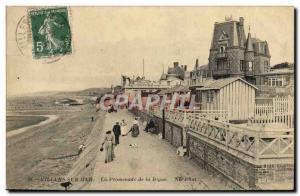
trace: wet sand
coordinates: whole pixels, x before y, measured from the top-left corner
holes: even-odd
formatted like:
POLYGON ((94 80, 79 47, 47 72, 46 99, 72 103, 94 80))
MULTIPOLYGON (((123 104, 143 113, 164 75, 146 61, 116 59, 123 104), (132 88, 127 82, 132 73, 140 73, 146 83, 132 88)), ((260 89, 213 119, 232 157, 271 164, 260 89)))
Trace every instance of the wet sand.
MULTIPOLYGON (((56 115, 44 115, 41 117, 45 117, 46 119, 42 121, 37 124, 33 124, 33 125, 26 126, 13 130, 7 132, 6 135, 7 138, 24 132, 31 129, 31 128, 38 127, 45 125, 54 121, 58 119, 58 116, 56 115)), ((29 115, 27 116, 34 117, 40 117, 40 115, 29 115)), ((27 115, 23 115, 21 116, 25 116, 27 115)))
POLYGON ((26 116, 20 115, 6 115, 6 132, 7 132, 21 128, 37 124, 45 120, 47 120, 47 117, 41 116, 34 116, 24 115, 26 116))

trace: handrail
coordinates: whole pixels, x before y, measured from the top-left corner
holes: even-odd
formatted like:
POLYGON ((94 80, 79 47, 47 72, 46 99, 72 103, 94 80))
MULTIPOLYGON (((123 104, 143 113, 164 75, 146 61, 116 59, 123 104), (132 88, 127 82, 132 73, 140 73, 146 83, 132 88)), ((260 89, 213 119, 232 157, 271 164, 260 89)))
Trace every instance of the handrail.
MULTIPOLYGON (((184 127, 187 127, 190 132, 193 133, 198 134, 205 138, 211 143, 217 146, 223 147, 231 152, 236 152, 236 156, 246 156, 253 161, 257 161, 261 159, 278 158, 288 158, 294 157, 293 150, 294 152, 294 135, 289 133, 291 133, 293 129, 284 129, 275 132, 262 130, 263 127, 259 128, 237 125, 203 117, 194 118, 193 113, 185 110, 177 111, 167 111, 166 116, 167 120, 172 122, 179 123, 184 127)), ((156 111, 155 113, 160 116, 162 112, 156 111)))

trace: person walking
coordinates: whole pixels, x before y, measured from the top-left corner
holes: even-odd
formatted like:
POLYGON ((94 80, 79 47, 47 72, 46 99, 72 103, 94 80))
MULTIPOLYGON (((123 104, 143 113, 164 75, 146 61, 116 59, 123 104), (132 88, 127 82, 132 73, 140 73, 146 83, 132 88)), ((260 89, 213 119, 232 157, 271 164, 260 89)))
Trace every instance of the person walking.
POLYGON ((121 123, 121 132, 122 136, 125 136, 127 133, 127 124, 124 119, 123 119, 121 123))
POLYGON ((115 139, 114 135, 111 131, 107 131, 103 142, 102 145, 102 150, 100 149, 101 152, 103 149, 104 147, 105 153, 105 163, 112 162, 115 157, 114 151, 115 139))
POLYGON ((81 144, 78 148, 78 154, 79 156, 86 147, 84 144, 81 144))
POLYGON ((115 138, 115 145, 118 145, 119 143, 119 137, 121 133, 121 128, 119 124, 119 122, 115 122, 117 123, 113 126, 113 131, 115 138))
POLYGON ((131 129, 131 133, 132 137, 138 137, 139 133, 139 124, 137 116, 133 122, 132 128, 131 129))

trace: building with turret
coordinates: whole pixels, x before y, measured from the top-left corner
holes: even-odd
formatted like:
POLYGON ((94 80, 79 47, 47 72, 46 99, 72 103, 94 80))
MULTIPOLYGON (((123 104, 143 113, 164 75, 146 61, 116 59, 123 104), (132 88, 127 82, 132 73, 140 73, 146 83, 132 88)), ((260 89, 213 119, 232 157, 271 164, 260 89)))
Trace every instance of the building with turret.
POLYGON ((250 28, 246 38, 244 26, 244 18, 240 17, 238 21, 227 18, 223 23, 216 22, 214 25, 214 31, 210 49, 209 60, 208 68, 212 73, 213 78, 216 79, 230 77, 240 77, 245 79, 252 84, 256 84, 256 80, 255 75, 270 71, 270 54, 268 45, 267 41, 263 41, 259 39, 251 37, 250 28))
POLYGON ((187 67, 187 65, 182 65, 180 66, 178 62, 174 62, 173 65, 173 67, 168 67, 167 73, 166 74, 163 72, 159 81, 161 84, 166 85, 171 87, 176 85, 183 84, 186 77, 187 67))

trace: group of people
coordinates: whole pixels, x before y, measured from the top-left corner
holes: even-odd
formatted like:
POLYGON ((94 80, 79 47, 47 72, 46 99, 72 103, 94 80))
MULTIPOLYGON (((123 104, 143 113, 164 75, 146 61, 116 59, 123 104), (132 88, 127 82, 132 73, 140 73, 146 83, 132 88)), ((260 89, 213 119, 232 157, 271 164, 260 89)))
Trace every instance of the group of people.
POLYGON ((120 144, 120 135, 125 136, 127 136, 129 132, 131 132, 131 136, 134 137, 138 137, 139 133, 139 125, 138 120, 136 117, 131 128, 128 132, 127 129, 127 123, 123 119, 121 123, 117 122, 115 124, 113 127, 112 131, 108 131, 106 132, 104 140, 102 144, 102 149, 106 150, 105 151, 105 163, 112 162, 115 157, 114 151, 114 147, 115 147, 120 144))
POLYGON ((117 112, 117 109, 113 106, 115 105, 110 105, 108 110, 107 111, 108 113, 117 112))

